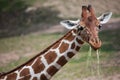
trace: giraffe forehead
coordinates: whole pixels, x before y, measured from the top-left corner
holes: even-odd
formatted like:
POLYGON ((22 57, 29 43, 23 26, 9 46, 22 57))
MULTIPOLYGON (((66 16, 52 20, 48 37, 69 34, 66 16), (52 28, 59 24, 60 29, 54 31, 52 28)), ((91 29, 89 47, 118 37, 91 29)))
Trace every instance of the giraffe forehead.
POLYGON ((91 27, 94 27, 99 25, 101 23, 96 19, 98 18, 92 18, 94 17, 90 16, 85 20, 83 18, 80 22, 80 25, 83 27, 89 27, 87 28, 91 27))
POLYGON ((96 20, 91 20, 87 19, 89 20, 83 21, 80 22, 80 26, 84 27, 84 31, 83 29, 82 34, 89 35, 97 36, 98 35, 98 31, 97 26, 99 26, 99 22, 96 20))

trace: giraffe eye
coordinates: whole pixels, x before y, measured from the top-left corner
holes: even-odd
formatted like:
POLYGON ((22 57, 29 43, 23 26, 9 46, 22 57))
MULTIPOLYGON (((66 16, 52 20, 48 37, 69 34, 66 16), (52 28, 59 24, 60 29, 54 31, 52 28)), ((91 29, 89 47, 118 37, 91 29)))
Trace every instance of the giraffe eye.
POLYGON ((98 28, 101 29, 102 25, 99 25, 98 28))
POLYGON ((79 26, 78 29, 78 31, 80 31, 84 29, 84 27, 83 26, 79 26))

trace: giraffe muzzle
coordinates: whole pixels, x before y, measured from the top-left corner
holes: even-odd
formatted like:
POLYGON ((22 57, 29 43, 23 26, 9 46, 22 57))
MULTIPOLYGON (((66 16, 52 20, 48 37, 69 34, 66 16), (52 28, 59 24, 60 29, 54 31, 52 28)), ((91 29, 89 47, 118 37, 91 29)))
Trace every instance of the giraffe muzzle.
POLYGON ((100 48, 102 43, 101 44, 101 40, 98 38, 93 38, 89 40, 89 43, 94 50, 96 50, 100 48))

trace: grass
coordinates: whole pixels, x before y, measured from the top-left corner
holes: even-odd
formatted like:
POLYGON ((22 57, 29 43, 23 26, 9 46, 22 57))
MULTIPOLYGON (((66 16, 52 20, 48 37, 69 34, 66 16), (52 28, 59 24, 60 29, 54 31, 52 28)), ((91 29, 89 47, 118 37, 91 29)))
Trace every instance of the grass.
POLYGON ((120 14, 113 14, 114 19, 115 18, 119 18, 120 16, 120 14))
POLYGON ((116 51, 114 52, 119 51, 120 51, 120 38, 119 40, 120 35, 117 34, 120 34, 119 30, 120 32, 120 29, 116 29, 116 30, 102 31, 100 35, 100 37, 102 40, 103 42, 104 40, 103 45, 101 49, 103 51, 107 52, 111 52, 116 51))
POLYGON ((21 58, 17 61, 13 61, 10 63, 9 63, 5 66, 0 67, 0 72, 9 71, 11 69, 12 69, 21 64, 28 60, 30 58, 23 57, 21 58))
POLYGON ((53 41, 54 41, 62 35, 54 34, 48 34, 38 35, 30 34, 30 35, 15 37, 13 37, 0 39, 0 45, 1 43, 0 48, 0 53, 3 53, 12 51, 16 50, 14 51, 19 50, 26 51, 26 48, 34 49, 37 50, 42 48, 46 48, 49 44, 53 43, 53 41), (43 43, 44 42, 46 43, 43 43))
MULTIPOLYGON (((46 48, 48 46, 55 41, 60 38, 63 34, 56 33, 54 34, 41 34, 43 35, 37 34, 31 34, 24 36, 12 37, 8 38, 4 38, 0 39, 0 53, 6 53, 6 54, 12 51, 17 51, 20 56, 21 56, 19 60, 17 61, 13 61, 4 66, 0 66, 0 72, 3 71, 8 71, 25 62, 29 59, 36 54, 32 54, 32 55, 28 57, 29 56, 24 56, 25 53, 34 52, 39 52, 46 48)), ((91 76, 97 76, 96 68, 97 64, 97 59, 96 55, 94 51, 92 53, 92 61, 91 59, 92 64, 90 68, 88 68, 86 67, 87 63, 87 59, 89 47, 88 44, 83 44, 85 45, 81 48, 80 52, 76 55, 60 70, 52 79, 53 80, 76 80, 80 78, 83 79, 84 77, 91 76), (93 70, 93 74, 92 75, 91 70, 93 70)), ((104 66, 108 64, 104 64, 102 63, 108 61, 112 61, 113 58, 115 58, 115 56, 119 50, 120 48, 120 38, 119 40, 120 35, 118 35, 120 30, 120 29, 115 29, 117 30, 110 30, 102 31, 100 34, 101 38, 103 42, 102 48, 99 50, 100 52, 100 72, 101 75, 109 75, 116 74, 120 72, 120 70, 119 66, 114 66, 112 63, 111 65, 113 66, 104 66)))

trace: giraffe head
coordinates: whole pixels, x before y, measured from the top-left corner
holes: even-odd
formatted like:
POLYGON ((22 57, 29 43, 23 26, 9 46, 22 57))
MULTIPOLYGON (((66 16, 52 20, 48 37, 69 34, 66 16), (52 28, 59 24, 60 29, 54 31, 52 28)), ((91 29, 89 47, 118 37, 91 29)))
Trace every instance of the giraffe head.
POLYGON ((89 6, 82 6, 82 12, 80 21, 79 19, 75 21, 71 20, 65 20, 60 22, 62 25, 68 29, 76 29, 76 33, 79 38, 80 36, 82 40, 90 44, 93 49, 96 50, 100 48, 101 46, 101 40, 99 38, 98 33, 101 27, 103 27, 100 25, 107 23, 111 17, 112 16, 112 12, 105 13, 100 16, 101 17, 96 18, 94 10, 91 5, 87 5, 89 6))

